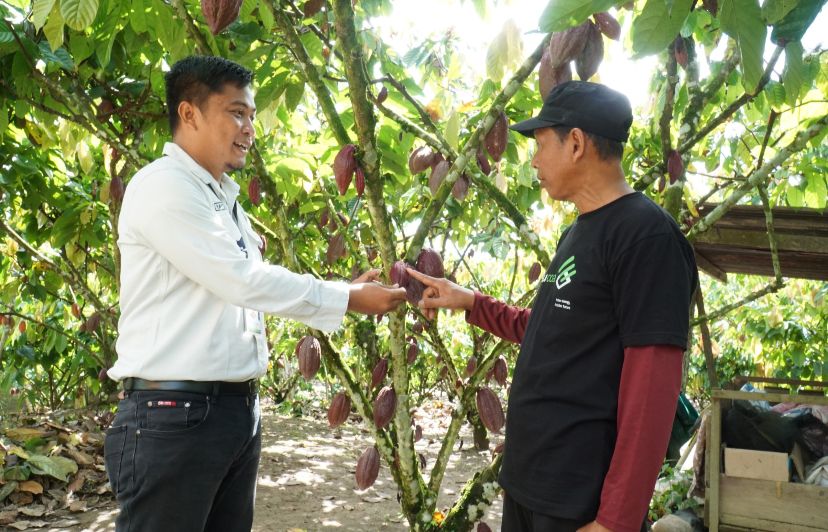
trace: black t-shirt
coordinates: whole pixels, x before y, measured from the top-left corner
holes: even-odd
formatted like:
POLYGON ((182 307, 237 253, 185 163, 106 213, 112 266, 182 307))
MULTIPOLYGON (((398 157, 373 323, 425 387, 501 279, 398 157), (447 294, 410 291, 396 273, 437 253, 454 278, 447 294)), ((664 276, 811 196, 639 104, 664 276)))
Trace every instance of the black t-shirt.
POLYGON ((603 481, 610 464, 616 438, 616 414, 624 347, 665 344, 687 348, 690 302, 698 277, 692 248, 668 213, 637 191, 581 216, 564 233, 536 297, 516 365, 508 406, 505 453, 499 481, 513 499, 533 511, 562 518, 593 519, 597 513, 603 481))

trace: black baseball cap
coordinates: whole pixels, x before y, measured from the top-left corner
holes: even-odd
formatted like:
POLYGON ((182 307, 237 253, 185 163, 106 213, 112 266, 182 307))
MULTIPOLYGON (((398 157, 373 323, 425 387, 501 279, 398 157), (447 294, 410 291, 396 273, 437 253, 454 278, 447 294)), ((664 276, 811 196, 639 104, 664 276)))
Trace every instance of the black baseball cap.
POLYGON ((535 129, 556 126, 565 126, 576 127, 590 133, 623 143, 628 139, 630 127, 633 119, 630 103, 626 96, 601 84, 584 81, 572 80, 555 86, 548 94, 537 116, 510 126, 511 129, 533 139, 535 129))

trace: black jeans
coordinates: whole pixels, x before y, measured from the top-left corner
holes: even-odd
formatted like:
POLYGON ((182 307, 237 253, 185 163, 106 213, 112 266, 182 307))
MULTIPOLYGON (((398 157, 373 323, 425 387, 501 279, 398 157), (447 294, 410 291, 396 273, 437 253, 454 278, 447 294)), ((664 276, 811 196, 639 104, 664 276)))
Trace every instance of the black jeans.
POLYGON ((133 391, 121 402, 111 428, 107 429, 104 450, 106 471, 121 510, 116 522, 117 532, 203 532, 251 531, 261 439, 257 396, 223 395, 212 397, 187 392, 133 391))
POLYGON ((503 511, 501 532, 574 532, 579 528, 589 523, 591 521, 579 521, 554 517, 535 512, 523 506, 504 493, 503 511))

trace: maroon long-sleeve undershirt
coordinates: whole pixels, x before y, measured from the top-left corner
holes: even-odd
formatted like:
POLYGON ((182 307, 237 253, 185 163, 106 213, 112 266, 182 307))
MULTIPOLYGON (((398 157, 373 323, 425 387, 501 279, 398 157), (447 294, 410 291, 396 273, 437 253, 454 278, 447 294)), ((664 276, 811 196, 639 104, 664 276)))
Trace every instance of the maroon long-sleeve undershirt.
MULTIPOLYGON (((644 519, 665 454, 670 435, 681 379, 683 352, 681 347, 669 345, 625 347, 618 403, 616 445, 609 469, 604 479, 597 521, 614 532, 638 532, 644 519)), ((466 321, 504 339, 517 343, 521 343, 531 313, 530 309, 511 306, 476 291, 474 305, 466 315, 466 321)))

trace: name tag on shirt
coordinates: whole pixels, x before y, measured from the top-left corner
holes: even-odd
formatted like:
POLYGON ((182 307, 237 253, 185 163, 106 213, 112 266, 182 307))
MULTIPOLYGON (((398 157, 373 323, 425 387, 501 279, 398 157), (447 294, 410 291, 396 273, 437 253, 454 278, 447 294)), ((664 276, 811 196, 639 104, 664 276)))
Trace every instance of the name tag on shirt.
POLYGON ((213 202, 213 207, 216 212, 222 211, 226 211, 227 207, 225 203, 221 201, 216 201, 218 202, 213 202))
POLYGON ((244 309, 245 327, 246 332, 259 335, 264 333, 263 314, 260 312, 249 309, 244 309))

